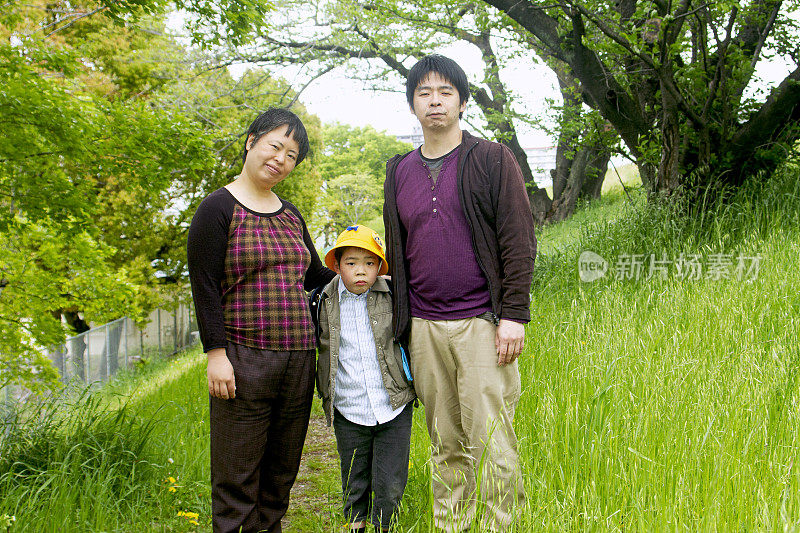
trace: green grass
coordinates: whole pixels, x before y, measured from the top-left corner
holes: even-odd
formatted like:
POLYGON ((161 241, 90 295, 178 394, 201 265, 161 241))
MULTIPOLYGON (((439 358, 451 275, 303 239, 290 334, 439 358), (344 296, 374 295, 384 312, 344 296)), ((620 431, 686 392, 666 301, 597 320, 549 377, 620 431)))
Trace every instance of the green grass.
MULTIPOLYGON (((798 394, 800 363, 800 190, 797 168, 791 168, 769 180, 746 187, 727 203, 699 209, 645 202, 641 192, 608 191, 603 200, 583 207, 572 219, 541 231, 526 349, 520 361, 524 390, 515 417, 527 496, 516 531, 800 531, 800 400, 798 394), (621 255, 653 253, 673 258, 694 253, 706 264, 717 253, 760 257, 758 275, 723 279, 682 279, 673 271, 664 279, 616 279, 613 267, 621 255), (579 281, 577 259, 583 250, 592 250, 610 262, 607 276, 590 284, 579 281)), ((208 455, 208 403, 202 355, 197 349, 177 359, 156 363, 60 410, 45 405, 17 420, 8 414, 0 433, 0 515, 17 516, 9 531, 210 531, 208 455), (177 513, 198 512, 197 525, 177 513)), ((337 456, 326 427, 306 444, 306 462, 294 494, 287 532, 335 532, 342 526, 337 456)), ((421 408, 415 412, 409 480, 398 522, 398 531, 431 531, 430 452, 421 408)), ((312 417, 322 415, 316 403, 312 417)))
MULTIPOLYGON (((800 531, 800 475, 794 463, 800 452, 798 385, 800 322, 800 191, 795 167, 764 183, 750 184, 727 203, 698 209, 646 201, 639 189, 608 191, 603 200, 582 208, 572 219, 539 232, 540 252, 532 295, 532 320, 521 365, 524 392, 515 417, 528 499, 516 531, 800 531), (706 266, 714 254, 759 256, 761 267, 756 277, 682 280, 673 269, 667 279, 615 279, 612 265, 622 254, 652 254, 674 258, 695 253, 706 266), (578 280, 578 255, 588 249, 606 257, 612 268, 605 278, 590 284, 578 280)), ((399 521, 400 531, 431 531, 430 452, 421 410, 416 411, 409 480, 399 521)), ((315 531, 336 531, 336 522, 320 520, 315 531)))
POLYGON ((11 531, 193 531, 197 529, 188 519, 178 516, 179 511, 199 512, 201 525, 210 515, 208 496, 208 446, 207 399, 201 353, 196 350, 175 359, 158 361, 138 381, 130 376, 100 392, 64 396, 22 406, 19 412, 7 413, 3 421, 0 443, 0 515, 16 516, 11 531))

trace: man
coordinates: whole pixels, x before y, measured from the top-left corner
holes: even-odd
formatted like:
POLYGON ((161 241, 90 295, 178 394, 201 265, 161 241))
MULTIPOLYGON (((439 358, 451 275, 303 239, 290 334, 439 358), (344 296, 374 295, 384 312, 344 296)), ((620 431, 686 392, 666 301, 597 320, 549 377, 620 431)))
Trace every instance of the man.
POLYGON ((384 213, 390 271, 395 287, 393 327, 396 339, 408 342, 415 389, 425 407, 427 427, 432 440, 434 512, 435 526, 448 532, 468 529, 476 513, 476 476, 486 507, 482 530, 500 531, 516 521, 515 511, 525 503, 518 462, 517 442, 512 423, 520 392, 520 377, 516 359, 524 348, 524 324, 529 321, 530 288, 536 245, 533 222, 521 172, 510 150, 501 144, 478 139, 459 128, 469 95, 467 76, 457 63, 438 54, 422 58, 408 73, 406 92, 408 103, 422 126, 424 142, 420 149, 392 158, 387 164, 384 213))

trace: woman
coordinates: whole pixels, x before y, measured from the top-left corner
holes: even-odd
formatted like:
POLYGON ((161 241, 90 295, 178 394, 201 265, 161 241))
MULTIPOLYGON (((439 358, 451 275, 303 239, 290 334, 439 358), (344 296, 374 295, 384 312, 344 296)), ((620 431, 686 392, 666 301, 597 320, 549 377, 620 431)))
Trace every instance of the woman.
POLYGON ((289 493, 297 474, 310 413, 315 371, 314 334, 304 290, 329 282, 335 274, 322 265, 299 210, 272 191, 306 156, 309 146, 306 130, 297 116, 285 109, 269 109, 252 123, 246 137, 241 175, 233 182, 205 197, 192 220, 188 237, 188 266, 201 339, 208 358, 208 384, 210 397, 211 469, 213 526, 214 532, 281 532, 281 520, 288 507, 289 493))

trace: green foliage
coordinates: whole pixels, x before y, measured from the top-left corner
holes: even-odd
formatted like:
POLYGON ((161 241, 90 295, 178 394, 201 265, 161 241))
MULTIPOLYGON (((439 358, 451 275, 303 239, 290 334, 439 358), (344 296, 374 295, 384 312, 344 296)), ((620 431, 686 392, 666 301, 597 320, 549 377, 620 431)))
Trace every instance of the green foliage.
MULTIPOLYGON (((148 308, 148 294, 139 290, 143 280, 123 267, 114 267, 109 260, 113 250, 86 233, 59 233, 59 226, 30 223, 18 217, 0 236, 0 241, 5 252, 0 259, 0 268, 7 283, 0 294, 0 386, 16 381, 36 390, 42 385, 55 384, 57 376, 49 362, 41 353, 41 345, 53 345, 62 341, 65 333, 60 320, 60 314, 54 310, 81 307, 87 320, 103 323, 132 310, 148 308)), ((133 318, 139 318, 136 313, 130 313, 133 318)))
POLYGON ((246 44, 265 30, 267 26, 267 13, 273 9, 273 4, 269 1, 255 0, 177 0, 174 5, 179 9, 186 10, 192 15, 187 24, 193 43, 206 47, 227 43, 239 46, 246 44))
POLYGON ((323 156, 319 160, 317 169, 325 185, 316 214, 313 228, 318 236, 322 236, 326 245, 332 245, 338 235, 346 226, 364 222, 381 214, 383 198, 383 184, 387 159, 399 153, 405 153, 411 149, 411 145, 399 141, 394 137, 377 131, 370 127, 358 128, 334 123, 323 128, 324 144, 323 156))
MULTIPOLYGON (((140 322, 163 299, 182 290, 159 287, 164 281, 176 287, 185 283, 185 234, 195 207, 205 195, 233 179, 241 166, 241 135, 257 113, 272 105, 288 105, 295 95, 285 83, 254 71, 235 81, 226 70, 208 72, 192 52, 167 35, 163 21, 163 5, 157 2, 116 3, 89 16, 76 5, 55 6, 39 1, 20 5, 13 16, 3 12, 5 25, 0 26, 0 127, 5 132, 0 141, 0 240, 8 252, 0 262, 0 385, 13 381, 33 389, 55 384, 55 376, 41 350, 61 342, 68 332, 60 320, 64 313, 77 314, 83 321, 96 324, 126 315, 140 322)), ((276 190, 306 213, 312 213, 320 183, 312 157, 276 190)), ((188 13, 194 24, 206 23, 210 14, 242 9, 239 28, 223 31, 227 38, 245 29, 249 15, 265 6, 195 2, 184 7, 211 11, 188 13)), ((297 103, 293 107, 307 124, 313 146, 320 144, 320 123, 297 103)), ((230 28, 224 17, 214 23, 230 28)))
POLYGON ((332 178, 325 183, 325 189, 320 207, 326 214, 320 217, 331 230, 331 238, 336 231, 342 231, 344 227, 361 223, 367 218, 374 217, 380 212, 382 203, 382 190, 370 174, 342 174, 332 178))
MULTIPOLYGON (((180 193, 180 185, 199 181, 214 161, 209 155, 209 137, 197 124, 172 110, 155 108, 143 99, 126 101, 116 98, 114 72, 97 71, 82 55, 86 50, 99 51, 100 46, 89 46, 95 33, 116 31, 118 39, 126 30, 107 22, 94 24, 96 32, 66 31, 51 39, 14 32, 20 44, 4 44, 0 50, 1 106, 9 111, 1 118, 6 134, 0 142, 0 236, 8 252, 0 261, 0 271, 5 287, 0 295, 0 383, 17 382, 32 388, 54 383, 53 373, 40 353, 42 347, 60 343, 66 332, 61 323, 62 311, 81 311, 84 320, 101 322, 126 315, 138 320, 154 305, 152 260, 153 232, 163 225, 163 211, 170 206, 171 193, 180 193), (135 239, 137 231, 149 231, 150 243, 135 239)), ((24 18, 17 30, 36 19, 24 18)))

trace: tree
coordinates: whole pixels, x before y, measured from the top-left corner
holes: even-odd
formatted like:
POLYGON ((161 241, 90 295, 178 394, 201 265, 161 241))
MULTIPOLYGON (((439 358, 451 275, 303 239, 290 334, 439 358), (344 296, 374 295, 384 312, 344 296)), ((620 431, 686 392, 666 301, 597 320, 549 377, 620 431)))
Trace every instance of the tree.
MULTIPOLYGON (((13 381, 34 388, 53 384, 54 373, 41 349, 62 342, 67 331, 76 332, 123 315, 142 321, 166 292, 158 288, 165 281, 180 284, 185 278, 185 231, 197 200, 222 183, 241 162, 235 141, 262 106, 297 99, 285 83, 244 76, 245 89, 226 72, 205 72, 187 49, 165 33, 158 3, 56 4, 36 0, 0 14, 0 104, 3 135, 0 139, 0 240, 6 253, 0 260, 0 385, 13 381), (199 100, 211 96, 211 86, 219 90, 213 102, 199 100), (263 90, 267 84, 278 94, 263 90)), ((283 186, 294 201, 312 211, 319 184, 309 169, 310 187, 296 181, 283 186)), ((195 14, 191 24, 204 24, 204 18, 234 5, 195 2, 184 7, 209 7, 210 11, 195 14)), ((221 23, 229 32, 252 29, 243 18, 221 23)), ((319 121, 305 120, 313 136, 319 133, 319 121)))
POLYGON ((581 84, 581 96, 586 103, 598 112, 619 134, 639 168, 644 183, 651 191, 668 195, 685 193, 698 198, 701 192, 728 186, 737 187, 749 178, 774 171, 795 148, 800 131, 800 68, 795 68, 782 82, 771 88, 766 98, 757 98, 760 83, 755 70, 760 61, 780 57, 796 57, 797 26, 789 14, 798 4, 781 0, 724 1, 710 4, 683 0, 678 2, 622 0, 618 2, 575 0, 540 3, 536 1, 485 0, 507 14, 534 37, 549 54, 567 64, 581 84))
MULTIPOLYGON (((502 66, 543 51, 524 31, 522 35, 514 22, 480 3, 457 0, 407 3, 395 0, 371 0, 367 2, 338 1, 331 4, 308 0, 297 4, 288 17, 294 24, 275 26, 250 48, 231 50, 226 62, 244 61, 268 64, 319 64, 315 75, 323 75, 344 61, 357 64, 354 74, 382 89, 401 87, 408 70, 408 60, 421 57, 456 41, 469 43, 479 52, 485 66, 483 78, 471 84, 471 92, 486 125, 477 125, 479 130, 488 129, 492 138, 503 142, 511 149, 519 163, 525 179, 535 220, 542 222, 571 215, 576 198, 561 198, 557 193, 553 200, 536 184, 524 150, 519 141, 514 121, 538 122, 516 110, 514 97, 502 80, 502 66)), ((594 189, 582 186, 589 176, 604 176, 610 150, 595 141, 587 140, 589 152, 602 152, 605 157, 578 157, 580 164, 572 167, 573 156, 563 149, 555 178, 571 175, 571 188, 559 187, 556 180, 554 191, 577 189, 584 196, 595 197, 594 189)), ((585 139, 589 139, 596 121, 581 121, 582 127, 566 125, 558 144, 580 152, 585 139)), ((580 120, 582 102, 572 103, 565 100, 561 122, 580 120)), ((569 70, 563 62, 558 66, 561 73, 569 70)), ((557 61, 547 55, 548 63, 557 61)), ((562 78, 570 78, 567 71, 562 78)))
MULTIPOLYGON (((342 174, 326 182, 321 208, 329 214, 328 223, 333 225, 334 229, 357 224, 368 216, 374 217, 379 212, 382 201, 382 197, 380 189, 376 187, 372 176, 364 174, 342 174)), ((326 244, 331 241, 326 238, 326 244)))
POLYGON ((377 131, 371 127, 358 128, 340 124, 330 124, 323 128, 323 154, 316 165, 323 183, 323 193, 318 206, 312 230, 323 239, 326 246, 332 245, 340 232, 346 227, 375 217, 381 212, 386 161, 394 155, 411 150, 411 145, 399 141, 394 137, 377 131))

